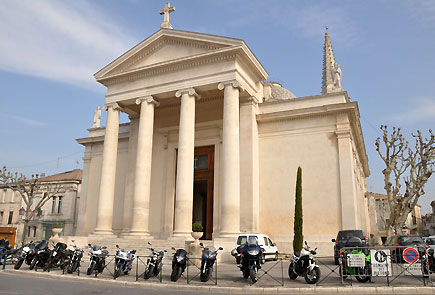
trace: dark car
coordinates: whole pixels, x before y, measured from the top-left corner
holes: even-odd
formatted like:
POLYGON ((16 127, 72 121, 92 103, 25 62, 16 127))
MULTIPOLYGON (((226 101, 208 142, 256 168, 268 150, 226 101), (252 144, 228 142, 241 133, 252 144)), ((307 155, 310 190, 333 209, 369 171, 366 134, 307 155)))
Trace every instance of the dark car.
POLYGON ((342 230, 337 233, 337 238, 331 241, 335 243, 334 248, 334 261, 337 266, 339 263, 339 257, 340 249, 344 247, 354 247, 356 246, 361 247, 365 247, 368 245, 366 236, 362 230, 342 230), (362 242, 357 245, 352 242, 356 239, 352 239, 354 238, 358 238, 362 242))
POLYGON ((404 249, 409 248, 416 248, 421 256, 426 250, 426 244, 422 238, 422 237, 410 235, 397 235, 399 236, 394 236, 389 244, 391 246, 399 246, 395 249, 393 249, 392 253, 393 257, 393 261, 404 263, 403 254, 404 249))

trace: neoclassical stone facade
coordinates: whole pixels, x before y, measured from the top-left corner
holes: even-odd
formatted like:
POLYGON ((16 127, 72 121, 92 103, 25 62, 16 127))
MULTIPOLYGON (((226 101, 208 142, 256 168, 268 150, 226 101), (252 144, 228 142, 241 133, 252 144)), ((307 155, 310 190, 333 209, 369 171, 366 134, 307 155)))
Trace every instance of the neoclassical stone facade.
POLYGON ((230 245, 239 232, 259 232, 269 234, 283 251, 290 251, 292 238, 295 183, 298 165, 303 169, 304 236, 311 244, 322 246, 326 254, 331 254, 332 245, 330 241, 340 229, 361 228, 369 233, 368 206, 366 196, 366 178, 369 174, 368 162, 360 123, 358 106, 341 87, 341 71, 335 62, 328 34, 325 39, 322 95, 297 97, 278 83, 266 82, 269 75, 243 40, 171 29, 170 25, 164 27, 95 74, 96 80, 107 87, 105 110, 107 114, 106 127, 89 128, 89 136, 76 141, 85 146, 83 179, 77 235, 96 237, 117 236, 140 239, 171 240, 190 239, 192 222, 201 222, 205 229, 205 238, 230 245), (130 123, 119 124, 120 111, 129 114, 130 123))

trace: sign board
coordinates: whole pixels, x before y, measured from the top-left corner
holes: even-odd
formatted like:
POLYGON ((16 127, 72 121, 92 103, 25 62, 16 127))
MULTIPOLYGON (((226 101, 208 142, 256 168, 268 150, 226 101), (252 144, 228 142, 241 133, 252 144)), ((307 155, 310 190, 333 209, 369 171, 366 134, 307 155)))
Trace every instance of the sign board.
POLYGON ((417 250, 418 249, 412 248, 406 248, 403 252, 403 259, 407 262, 411 264, 417 262, 419 258, 419 254, 417 250))
POLYGON ((392 274, 391 260, 390 251, 389 249, 377 250, 373 250, 373 249, 369 252, 371 252, 371 260, 372 276, 388 276, 386 275, 391 276, 392 274))
POLYGON ((348 254, 347 256, 348 262, 348 266, 351 267, 365 267, 366 260, 366 256, 363 254, 348 254))

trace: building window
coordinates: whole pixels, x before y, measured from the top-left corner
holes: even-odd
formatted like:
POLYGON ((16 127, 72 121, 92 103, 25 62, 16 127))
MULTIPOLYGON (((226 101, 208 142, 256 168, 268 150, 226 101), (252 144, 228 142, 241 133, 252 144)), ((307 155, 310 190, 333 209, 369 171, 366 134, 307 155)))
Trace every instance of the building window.
POLYGON ((2 203, 5 203, 6 201, 7 190, 5 190, 7 189, 3 190, 2 201, 2 203))
POLYGON ((27 235, 27 237, 30 237, 30 234, 31 228, 32 227, 28 226, 27 235))
POLYGON ((36 233, 37 227, 35 226, 33 226, 33 237, 36 237, 36 233))
POLYGON ((62 213, 62 201, 63 197, 61 196, 59 196, 58 199, 58 208, 57 213, 60 214, 62 213))
POLYGON ((0 211, 0 223, 1 223, 3 219, 4 211, 0 211))
POLYGON ((54 214, 56 213, 56 201, 57 197, 55 196, 53 196, 52 199, 52 208, 51 213, 54 214))
POLYGON ((9 213, 8 224, 12 224, 13 214, 15 212, 11 211, 9 213))

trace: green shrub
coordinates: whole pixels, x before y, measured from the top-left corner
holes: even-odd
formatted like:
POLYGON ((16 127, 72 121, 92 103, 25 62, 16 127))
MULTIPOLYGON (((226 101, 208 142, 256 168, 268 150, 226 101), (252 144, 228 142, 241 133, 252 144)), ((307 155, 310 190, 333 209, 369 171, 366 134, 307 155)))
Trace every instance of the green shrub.
POLYGON ((193 223, 192 227, 192 231, 195 232, 203 232, 203 226, 199 223, 193 223))
POLYGON ((301 252, 303 245, 303 229, 302 194, 302 171, 301 167, 298 167, 297 174, 296 188, 295 199, 294 225, 294 231, 293 248, 294 252, 301 252))

